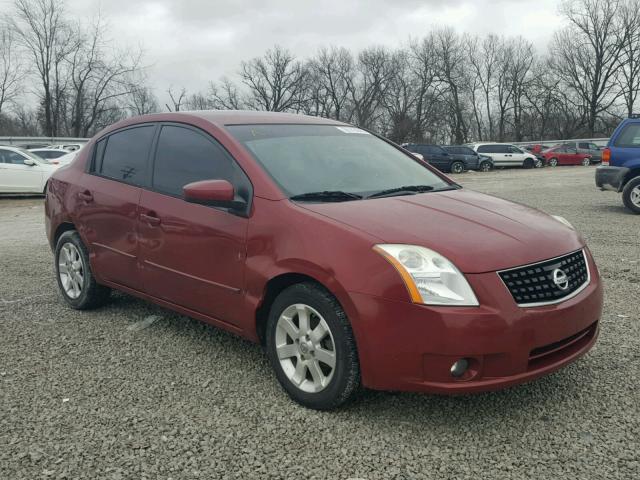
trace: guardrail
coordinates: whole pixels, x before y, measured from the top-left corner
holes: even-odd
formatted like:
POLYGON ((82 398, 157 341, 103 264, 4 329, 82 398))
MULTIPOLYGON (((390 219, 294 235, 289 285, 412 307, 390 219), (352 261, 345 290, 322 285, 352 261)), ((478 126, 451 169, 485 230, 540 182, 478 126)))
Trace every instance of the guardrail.
POLYGON ((583 138, 579 139, 550 140, 527 141, 523 142, 512 142, 513 145, 534 145, 553 146, 564 143, 569 142, 579 142, 594 143, 597 145, 602 147, 607 145, 609 138, 583 138))
POLYGON ((40 143, 50 145, 56 145, 76 143, 86 143, 90 140, 86 138, 62 137, 38 137, 16 136, 0 136, 0 145, 9 145, 32 144, 38 144, 40 143))

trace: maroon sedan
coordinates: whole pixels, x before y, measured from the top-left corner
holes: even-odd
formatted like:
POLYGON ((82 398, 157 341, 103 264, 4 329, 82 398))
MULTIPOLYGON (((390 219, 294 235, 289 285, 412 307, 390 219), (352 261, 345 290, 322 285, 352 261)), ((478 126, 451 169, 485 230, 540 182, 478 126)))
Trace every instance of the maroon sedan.
POLYGON ((555 167, 559 165, 578 165, 589 166, 591 163, 591 155, 579 152, 574 148, 564 145, 560 145, 544 150, 541 154, 545 159, 548 166, 555 167))
POLYGON ((588 351, 596 340, 602 307, 602 289, 597 268, 583 238, 562 218, 465 189, 394 144, 358 128, 332 120, 286 114, 247 112, 197 112, 150 115, 121 121, 96 135, 69 166, 59 169, 50 180, 46 200, 47 233, 54 253, 58 285, 66 302, 75 309, 94 308, 107 302, 111 289, 120 290, 222 328, 264 345, 278 380, 293 399, 310 408, 329 409, 346 402, 360 386, 376 389, 449 393, 480 392, 525 382, 559 369, 588 351))

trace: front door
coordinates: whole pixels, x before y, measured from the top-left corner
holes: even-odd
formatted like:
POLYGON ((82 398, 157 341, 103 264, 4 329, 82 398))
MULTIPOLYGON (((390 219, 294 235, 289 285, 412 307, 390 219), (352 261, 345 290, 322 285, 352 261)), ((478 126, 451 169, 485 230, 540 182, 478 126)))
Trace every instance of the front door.
POLYGON ((190 203, 183 200, 182 186, 195 181, 217 179, 229 180, 238 192, 250 198, 250 184, 244 173, 227 152, 208 134, 190 127, 168 124, 162 126, 158 140, 153 168, 152 189, 143 191, 140 201, 139 226, 141 253, 140 258, 145 291, 152 296, 232 324, 240 324, 239 313, 242 295, 248 219, 222 209, 190 203))
POLYGON ((142 283, 138 265, 138 205, 143 186, 148 185, 150 176, 148 163, 151 146, 157 125, 145 125, 116 132, 96 143, 94 159, 90 173, 85 173, 79 182, 80 188, 77 193, 76 224, 90 251, 90 259, 93 271, 98 279, 113 282, 137 290, 142 290, 142 283))

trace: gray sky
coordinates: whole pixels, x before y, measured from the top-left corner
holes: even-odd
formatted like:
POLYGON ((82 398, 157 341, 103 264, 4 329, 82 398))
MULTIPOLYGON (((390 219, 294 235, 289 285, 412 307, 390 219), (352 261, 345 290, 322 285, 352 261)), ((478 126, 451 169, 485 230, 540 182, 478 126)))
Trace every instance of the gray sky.
MULTIPOLYGON (((313 54, 323 45, 339 45, 354 50, 373 44, 397 46, 407 43, 409 37, 420 37, 435 26, 450 25, 460 32, 522 35, 531 40, 540 48, 544 48, 551 34, 563 23, 557 12, 559 0, 256 0, 67 0, 68 10, 74 16, 90 18, 100 10, 109 25, 112 37, 119 42, 144 46, 146 62, 149 66, 149 80, 157 95, 164 101, 166 89, 171 85, 187 87, 190 93, 206 88, 209 81, 235 73, 241 60, 261 55, 265 49, 277 43, 302 56, 313 54)), ((10 0, 0 0, 3 11, 10 0)))

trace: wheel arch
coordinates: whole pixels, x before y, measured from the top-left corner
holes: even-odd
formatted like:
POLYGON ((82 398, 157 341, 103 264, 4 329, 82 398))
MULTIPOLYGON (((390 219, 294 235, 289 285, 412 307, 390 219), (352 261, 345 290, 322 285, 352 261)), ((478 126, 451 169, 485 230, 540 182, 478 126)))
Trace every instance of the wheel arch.
POLYGON ((622 183, 620 187, 621 191, 627 183, 633 179, 640 176, 640 167, 632 169, 625 175, 625 176, 622 183))
POLYGON ((67 221, 60 223, 56 229, 52 238, 52 248, 55 249, 58 241, 61 235, 68 231, 77 230, 75 226, 72 222, 67 221))

